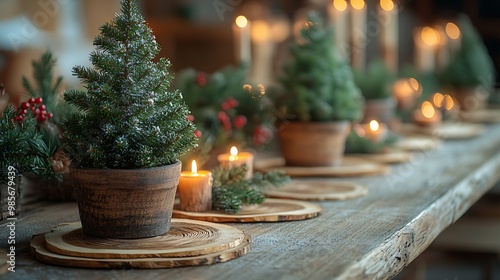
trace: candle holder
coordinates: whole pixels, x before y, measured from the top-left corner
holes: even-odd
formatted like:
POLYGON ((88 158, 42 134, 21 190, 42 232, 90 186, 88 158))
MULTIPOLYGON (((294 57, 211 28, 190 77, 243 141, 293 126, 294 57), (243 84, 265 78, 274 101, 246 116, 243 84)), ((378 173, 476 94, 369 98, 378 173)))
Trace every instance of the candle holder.
POLYGON ((181 172, 178 188, 178 192, 180 200, 180 210, 191 212, 204 212, 212 209, 212 175, 210 171, 202 170, 197 171, 196 161, 192 161, 192 172, 186 171, 181 172))

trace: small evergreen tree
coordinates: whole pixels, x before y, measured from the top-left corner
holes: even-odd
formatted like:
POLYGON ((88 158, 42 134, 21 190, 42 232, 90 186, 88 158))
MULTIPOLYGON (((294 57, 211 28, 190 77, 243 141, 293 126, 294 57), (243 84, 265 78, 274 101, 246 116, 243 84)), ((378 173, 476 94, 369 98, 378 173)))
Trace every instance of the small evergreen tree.
POLYGON ((362 94, 366 100, 377 100, 390 98, 392 95, 391 86, 394 80, 394 76, 382 61, 377 60, 370 64, 366 72, 358 71, 354 71, 354 79, 355 83, 359 88, 361 90, 362 94))
POLYGON ((73 156, 79 166, 95 168, 119 168, 126 169, 155 167, 175 163, 180 156, 196 145, 196 139, 194 133, 195 127, 187 118, 190 112, 184 102, 180 91, 170 89, 172 75, 168 70, 170 62, 163 57, 156 63, 152 61, 161 49, 133 0, 121 0, 121 14, 117 15, 112 22, 104 24, 100 29, 101 33, 94 40, 96 50, 89 55, 94 68, 78 66, 73 69, 75 75, 85 83, 86 91, 70 91, 65 94, 65 100, 77 107, 80 111, 64 122, 65 141, 68 152, 73 156))
POLYGON ((324 28, 321 17, 316 12, 311 12, 305 25, 301 32, 301 39, 290 46, 291 61, 284 65, 283 74, 280 80, 286 92, 281 96, 277 96, 277 106, 289 119, 301 121, 320 121, 353 120, 359 119, 362 113, 361 109, 363 100, 359 90, 354 83, 351 68, 346 62, 336 55, 335 46, 333 42, 333 34, 330 28, 324 28))

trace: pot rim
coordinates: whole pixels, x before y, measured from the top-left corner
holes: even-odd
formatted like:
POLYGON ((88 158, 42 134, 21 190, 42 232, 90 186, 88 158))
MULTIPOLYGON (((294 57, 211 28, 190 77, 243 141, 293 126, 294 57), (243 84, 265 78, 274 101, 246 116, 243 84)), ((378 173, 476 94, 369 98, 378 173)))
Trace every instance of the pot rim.
POLYGON ((143 171, 145 172, 158 170, 170 168, 174 167, 174 168, 178 166, 178 165, 182 165, 182 161, 178 160, 176 162, 172 164, 154 167, 146 168, 138 168, 124 169, 104 168, 92 168, 84 167, 76 166, 78 165, 72 163, 69 167, 71 168, 69 169, 76 169, 86 171, 109 172, 113 172, 117 173, 122 172, 131 172, 135 171, 139 172, 143 171))

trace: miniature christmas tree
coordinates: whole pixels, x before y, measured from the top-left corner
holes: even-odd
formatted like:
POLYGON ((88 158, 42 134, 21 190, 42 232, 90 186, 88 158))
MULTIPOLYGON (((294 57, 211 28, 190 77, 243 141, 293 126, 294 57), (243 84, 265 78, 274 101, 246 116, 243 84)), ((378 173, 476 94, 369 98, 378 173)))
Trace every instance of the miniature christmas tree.
POLYGON ((360 89, 362 93, 366 100, 377 100, 386 99, 392 96, 391 87, 394 80, 394 76, 383 62, 378 59, 370 64, 366 72, 354 71, 354 77, 355 83, 360 89))
POLYGON ((355 120, 360 118, 363 99, 359 90, 354 83, 351 68, 346 62, 336 55, 335 46, 332 38, 333 34, 330 28, 324 28, 321 17, 316 13, 308 14, 308 19, 301 33, 301 39, 290 46, 291 61, 284 66, 284 73, 280 80, 286 92, 283 96, 277 96, 278 108, 285 114, 288 119, 302 121, 322 121, 355 120))
POLYGON ((77 107, 80 111, 64 122, 65 139, 67 149, 80 167, 133 169, 156 167, 175 163, 180 156, 196 145, 196 139, 194 133, 195 127, 187 118, 190 113, 182 98, 181 91, 169 89, 173 78, 168 69, 171 63, 163 57, 156 64, 153 60, 160 50, 151 31, 140 14, 133 0, 122 0, 121 5, 122 14, 117 15, 113 21, 100 27, 101 34, 94 39, 96 50, 90 54, 93 68, 78 66, 73 69, 75 75, 85 83, 86 91, 70 91, 65 94, 65 100, 77 107))

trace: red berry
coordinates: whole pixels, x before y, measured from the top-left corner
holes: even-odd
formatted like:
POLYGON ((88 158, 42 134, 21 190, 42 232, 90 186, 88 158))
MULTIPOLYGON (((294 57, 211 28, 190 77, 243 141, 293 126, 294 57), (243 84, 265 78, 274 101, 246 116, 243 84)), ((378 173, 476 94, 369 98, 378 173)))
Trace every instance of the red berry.
POLYGON ((46 106, 45 105, 41 105, 39 106, 40 110, 46 110, 46 106))
POLYGON ((226 131, 230 131, 232 130, 231 123, 229 122, 223 122, 222 125, 223 125, 223 129, 226 131))
POLYGON ((188 115, 187 118, 187 120, 191 121, 189 122, 194 122, 195 119, 193 115, 188 115))
POLYGON ((27 102, 23 102, 21 105, 22 109, 28 109, 30 106, 31 105, 27 102))
POLYGON ((40 115, 46 116, 47 114, 48 113, 44 110, 41 110, 39 114, 40 115))
POLYGON ((241 115, 237 116, 236 116, 233 122, 234 123, 234 127, 237 129, 241 128, 246 125, 247 121, 247 118, 245 116, 241 115))
POLYGON ((39 110, 41 109, 36 108, 38 109, 35 109, 34 113, 37 115, 39 115, 41 111, 39 110))
POLYGON ((269 142, 272 140, 273 136, 273 134, 272 130, 267 127, 263 126, 260 126, 256 128, 253 133, 253 142, 255 146, 259 146, 269 142))
POLYGON ((35 98, 31 97, 33 98, 30 98, 28 102, 31 104, 34 104, 35 102, 35 98))
POLYGON ((47 118, 53 118, 53 113, 48 113, 47 118))
POLYGON ((46 116, 44 115, 40 115, 37 117, 37 121, 40 123, 44 123, 42 122, 46 121, 46 116))
POLYGON ((27 109, 24 109, 20 111, 21 116, 22 115, 26 115, 28 111, 27 109))
POLYGON ((226 102, 228 103, 231 108, 237 107, 239 104, 239 102, 235 99, 233 97, 229 97, 231 98, 228 98, 226 102))
POLYGON ((202 134, 203 133, 199 130, 198 130, 194 131, 194 133, 195 137, 200 138, 201 138, 202 134))
POLYGON ((35 103, 37 104, 41 104, 43 102, 43 98, 39 97, 35 99, 35 103))
POLYGON ((230 102, 223 102, 221 105, 221 109, 225 111, 226 111, 232 108, 230 104, 228 103, 230 102))
POLYGON ((207 75, 203 72, 199 72, 196 76, 196 84, 201 87, 205 86, 207 82, 207 75))
POLYGON ((229 121, 229 117, 228 116, 225 112, 221 111, 217 114, 219 115, 217 116, 220 122, 224 123, 229 121))

